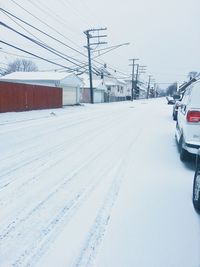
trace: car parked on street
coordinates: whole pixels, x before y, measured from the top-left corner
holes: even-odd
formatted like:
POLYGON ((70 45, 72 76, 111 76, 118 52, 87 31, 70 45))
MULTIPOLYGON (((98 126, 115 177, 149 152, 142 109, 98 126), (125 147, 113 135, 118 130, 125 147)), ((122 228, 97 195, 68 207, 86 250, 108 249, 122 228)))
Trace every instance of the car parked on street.
POLYGON ((197 81, 189 86, 186 90, 182 99, 180 107, 178 109, 176 129, 176 137, 179 147, 180 155, 180 159, 183 161, 187 160, 190 154, 197 154, 198 150, 200 147, 200 81, 197 81))

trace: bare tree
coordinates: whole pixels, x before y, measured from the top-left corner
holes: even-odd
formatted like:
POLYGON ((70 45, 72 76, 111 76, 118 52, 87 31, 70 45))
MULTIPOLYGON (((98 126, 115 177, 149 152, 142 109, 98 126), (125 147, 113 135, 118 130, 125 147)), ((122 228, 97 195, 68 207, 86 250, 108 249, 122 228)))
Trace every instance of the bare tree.
POLYGON ((18 71, 23 72, 25 72, 38 71, 38 68, 36 64, 30 60, 22 59, 18 59, 14 60, 15 61, 9 63, 7 69, 4 73, 4 75, 14 72, 18 71))
POLYGON ((177 82, 175 82, 169 86, 166 91, 167 95, 173 96, 177 91, 177 82))

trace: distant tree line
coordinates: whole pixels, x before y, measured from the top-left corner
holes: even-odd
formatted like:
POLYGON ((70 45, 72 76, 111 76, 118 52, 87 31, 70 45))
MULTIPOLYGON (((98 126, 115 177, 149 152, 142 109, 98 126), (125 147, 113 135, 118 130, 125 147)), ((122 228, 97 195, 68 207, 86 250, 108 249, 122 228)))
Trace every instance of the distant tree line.
POLYGON ((177 82, 175 82, 169 86, 166 91, 166 95, 172 96, 176 93, 178 88, 177 87, 177 82))

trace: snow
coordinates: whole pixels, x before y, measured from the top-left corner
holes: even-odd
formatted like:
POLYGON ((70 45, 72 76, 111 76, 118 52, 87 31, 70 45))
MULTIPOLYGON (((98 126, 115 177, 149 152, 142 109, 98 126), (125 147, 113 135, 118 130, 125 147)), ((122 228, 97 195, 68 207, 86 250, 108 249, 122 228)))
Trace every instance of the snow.
POLYGON ((73 75, 75 74, 66 73, 62 72, 41 72, 38 71, 34 72, 14 72, 6 75, 2 77, 1 76, 1 80, 5 80, 9 79, 16 80, 50 80, 54 81, 57 80, 59 81, 64 79, 69 76, 73 75))
MULTIPOLYGON (((94 76, 93 83, 92 81, 93 85, 94 90, 95 89, 102 90, 106 91, 107 89, 103 80, 98 78, 99 77, 94 76)), ((89 76, 85 74, 82 75, 78 77, 81 78, 84 84, 84 88, 90 88, 90 83, 89 76)))
POLYGON ((197 267, 200 263, 200 220, 193 208, 191 199, 194 170, 194 162, 184 164, 180 161, 174 136, 175 124, 171 117, 172 107, 166 104, 166 99, 151 99, 131 102, 87 105, 60 109, 0 114, 0 163, 0 223, 0 267, 15 266, 60 267, 64 266, 127 267, 170 267, 197 267))

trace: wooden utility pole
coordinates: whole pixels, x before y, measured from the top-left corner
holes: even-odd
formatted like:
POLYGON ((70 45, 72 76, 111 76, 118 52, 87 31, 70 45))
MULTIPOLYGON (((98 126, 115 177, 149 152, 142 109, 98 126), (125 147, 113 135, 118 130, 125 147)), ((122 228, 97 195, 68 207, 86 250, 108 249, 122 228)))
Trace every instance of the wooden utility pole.
POLYGON ((135 88, 134 96, 136 96, 133 98, 137 99, 138 94, 139 95, 137 87, 138 80, 139 70, 139 64, 135 64, 137 65, 136 75, 135 88))
POLYGON ((100 42, 100 38, 107 37, 107 35, 99 35, 99 32, 102 31, 107 30, 107 28, 100 28, 98 29, 91 29, 84 31, 85 36, 86 34, 87 40, 87 46, 84 46, 87 48, 88 52, 88 65, 90 85, 90 95, 92 105, 94 102, 93 90, 92 75, 92 68, 91 51, 91 46, 95 45, 96 46, 102 44, 107 44, 107 42, 100 42), (97 41, 93 43, 90 43, 90 40, 96 38, 97 38, 97 41), (95 35, 91 34, 95 32, 97 32, 97 35, 93 36, 95 35))
POLYGON ((147 91, 147 100, 149 97, 149 93, 150 89, 151 79, 152 75, 147 76, 149 77, 147 91))
POLYGON ((132 81, 131 90, 131 99, 133 102, 134 97, 135 87, 135 78, 134 80, 135 74, 135 64, 136 66, 135 61, 140 59, 136 58, 132 58, 134 59, 128 59, 133 62, 132 63, 132 64, 129 65, 132 66, 132 78, 131 83, 132 81))

